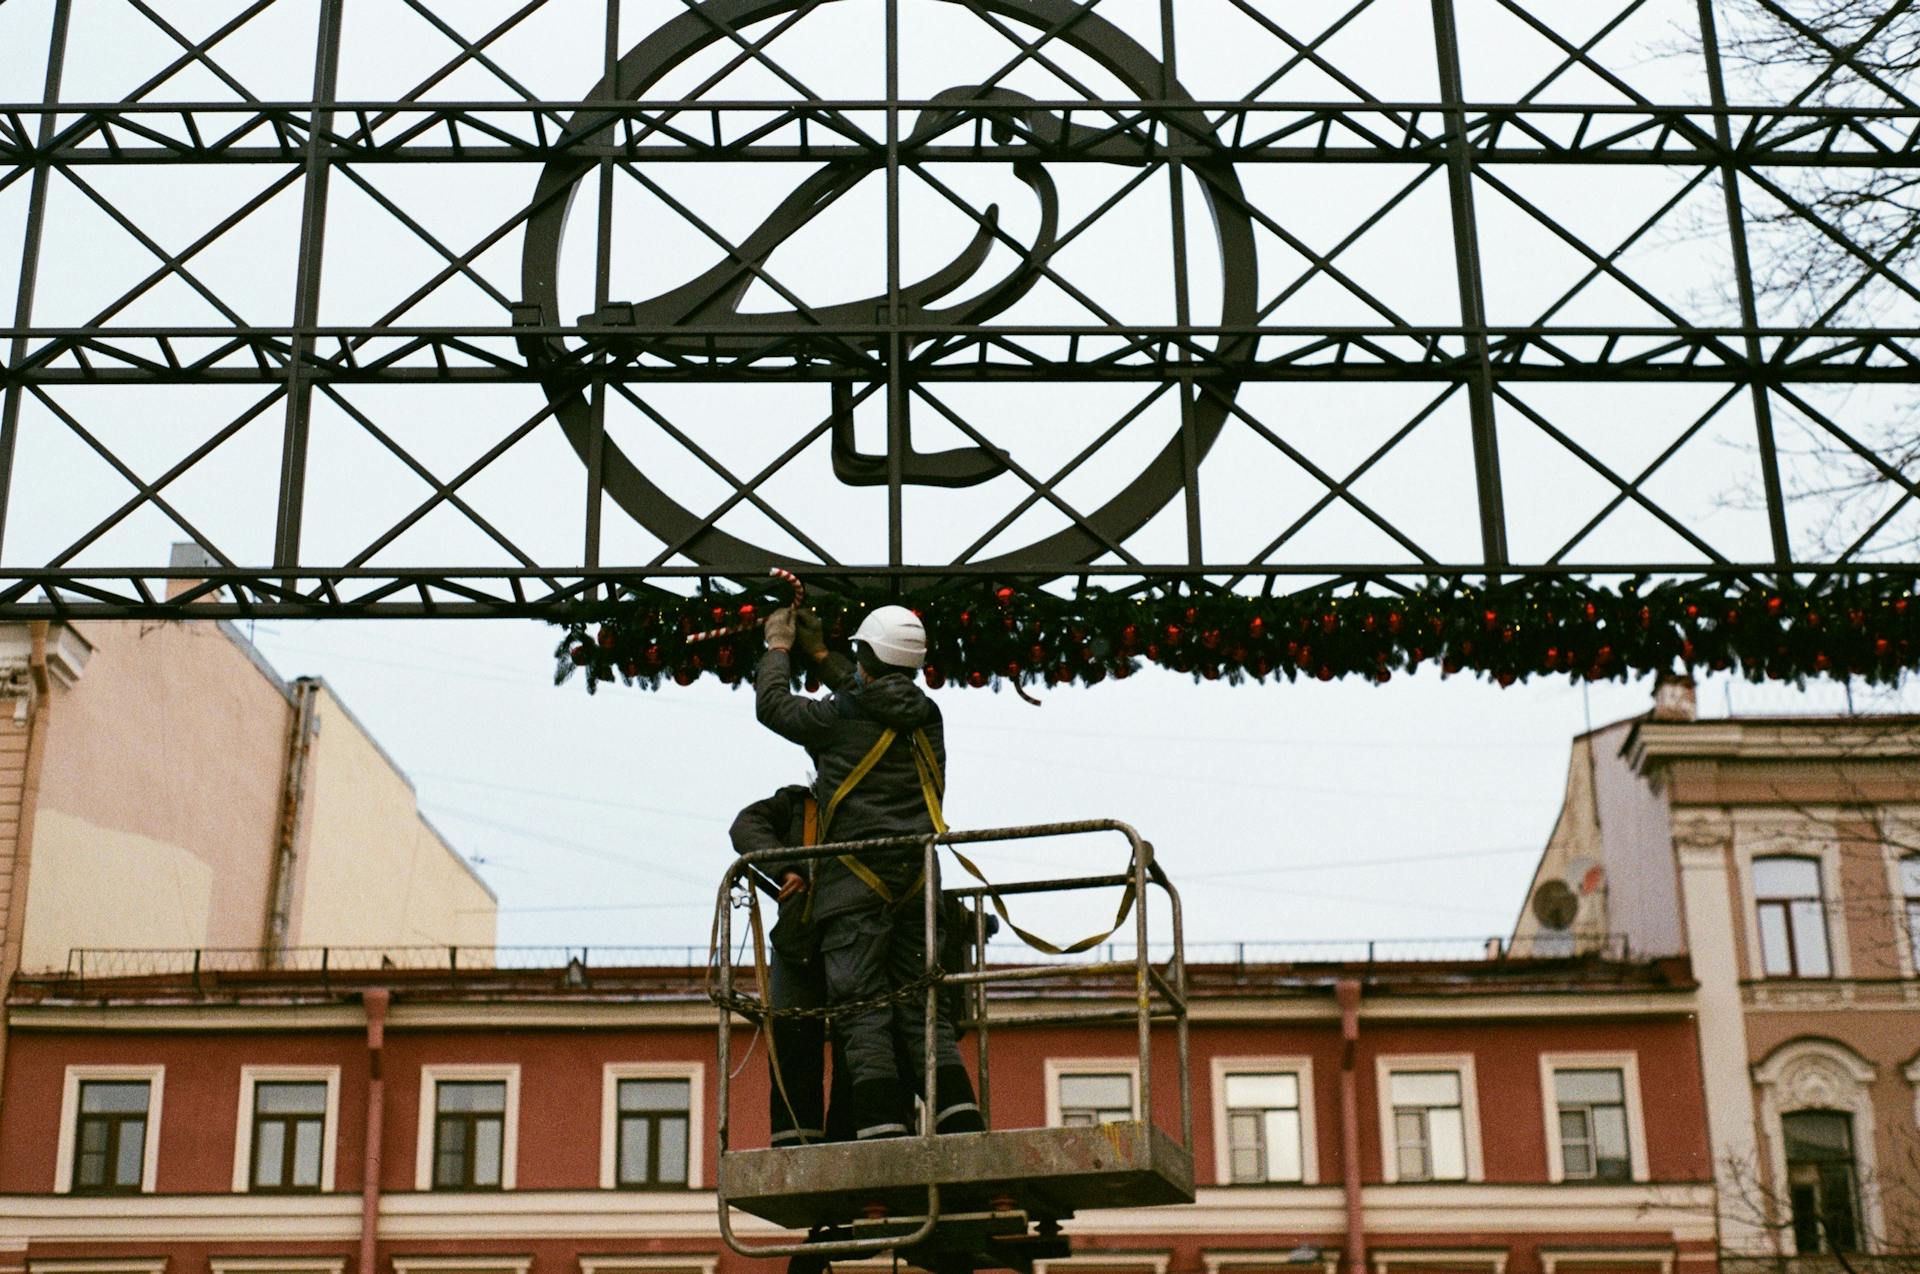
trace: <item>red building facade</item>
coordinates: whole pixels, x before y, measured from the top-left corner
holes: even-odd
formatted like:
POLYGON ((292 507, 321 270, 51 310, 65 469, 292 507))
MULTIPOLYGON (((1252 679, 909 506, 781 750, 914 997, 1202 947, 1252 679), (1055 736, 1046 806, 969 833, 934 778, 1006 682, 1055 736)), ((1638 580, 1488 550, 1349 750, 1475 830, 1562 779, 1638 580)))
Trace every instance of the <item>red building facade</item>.
MULTIPOLYGON (((78 983, 58 977, 15 982, 0 1140, 0 1269, 37 1274, 660 1274, 713 1274, 762 1266, 723 1248, 714 1217, 714 1017, 695 970, 550 971, 506 974, 252 975, 78 983)), ((1406 965, 1194 967, 1191 1050, 1196 1204, 1083 1214, 1066 1225, 1076 1251, 1064 1267, 1130 1274, 1256 1274, 1285 1266, 1409 1274, 1706 1274, 1716 1263, 1714 1204, 1690 973, 1684 959, 1635 964, 1590 959, 1406 965)), ((992 1125, 1006 1128, 1135 1115, 1140 1084, 1131 1029, 1018 1026, 1019 996, 996 998, 991 1053, 992 1125)), ((738 1029, 732 1055, 747 1058, 731 1090, 736 1145, 766 1144, 766 1072, 750 1029, 738 1029)), ((1171 1034, 1154 1051, 1153 1118, 1166 1129, 1180 1126, 1171 1034)), ((1018 993, 1029 998, 1089 993, 1066 975, 1018 993)), ((773 1229, 740 1217, 743 1234, 772 1239, 773 1229)))

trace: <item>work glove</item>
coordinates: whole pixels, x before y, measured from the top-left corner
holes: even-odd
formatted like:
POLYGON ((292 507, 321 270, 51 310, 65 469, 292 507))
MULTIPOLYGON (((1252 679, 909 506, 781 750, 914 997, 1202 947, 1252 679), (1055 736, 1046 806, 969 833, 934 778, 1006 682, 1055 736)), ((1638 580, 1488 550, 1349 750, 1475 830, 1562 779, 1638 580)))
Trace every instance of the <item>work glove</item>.
POLYGON ((796 611, 796 648, 812 662, 817 663, 825 659, 827 652, 822 621, 810 607, 796 611))
POLYGON ((790 651, 794 645, 796 625, 795 614, 793 607, 784 607, 770 613, 766 619, 763 632, 765 644, 768 650, 790 651))

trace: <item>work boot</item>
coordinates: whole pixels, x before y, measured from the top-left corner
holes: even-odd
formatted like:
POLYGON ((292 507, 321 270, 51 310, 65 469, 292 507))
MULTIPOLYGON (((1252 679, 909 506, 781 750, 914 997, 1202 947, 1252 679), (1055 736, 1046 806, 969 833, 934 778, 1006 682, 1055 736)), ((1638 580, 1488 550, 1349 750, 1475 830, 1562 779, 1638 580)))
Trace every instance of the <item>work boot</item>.
POLYGON ((899 1084, 890 1078, 856 1082, 852 1087, 851 1100, 856 1139, 861 1141, 907 1136, 909 1132, 905 1117, 905 1103, 899 1084))
POLYGON ((940 1068, 936 1076, 935 1129, 941 1134, 985 1132, 986 1128, 969 1075, 962 1065, 948 1065, 940 1068))

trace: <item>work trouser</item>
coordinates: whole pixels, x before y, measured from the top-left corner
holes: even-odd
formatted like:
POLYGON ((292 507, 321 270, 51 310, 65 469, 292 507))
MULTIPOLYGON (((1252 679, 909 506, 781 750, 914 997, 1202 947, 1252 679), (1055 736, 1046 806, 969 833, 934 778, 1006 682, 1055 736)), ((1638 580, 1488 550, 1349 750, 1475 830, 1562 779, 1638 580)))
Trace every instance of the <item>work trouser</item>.
MULTIPOLYGON (((772 1019, 769 1067, 771 1145, 778 1147, 821 1142, 824 1138, 823 1102, 825 1023, 819 1016, 786 1017, 777 1015, 772 1019), (771 1071, 776 1063, 780 1071, 777 1077, 771 1071)), ((820 1007, 825 1004, 826 988, 820 959, 795 959, 774 946, 769 962, 771 1005, 776 1010, 820 1007)))
MULTIPOLYGON (((819 919, 828 1004, 837 1005, 873 999, 925 976, 925 920, 916 894, 897 909, 867 908, 819 919)), ((925 1072, 925 1031, 926 997, 922 992, 895 1002, 834 1014, 835 1039, 854 1087, 879 1082, 918 1092, 925 1072), (900 1075, 900 1061, 904 1061, 911 1073, 900 1075)), ((942 1014, 935 1014, 934 1041, 936 1067, 960 1066, 952 1023, 942 1014)))

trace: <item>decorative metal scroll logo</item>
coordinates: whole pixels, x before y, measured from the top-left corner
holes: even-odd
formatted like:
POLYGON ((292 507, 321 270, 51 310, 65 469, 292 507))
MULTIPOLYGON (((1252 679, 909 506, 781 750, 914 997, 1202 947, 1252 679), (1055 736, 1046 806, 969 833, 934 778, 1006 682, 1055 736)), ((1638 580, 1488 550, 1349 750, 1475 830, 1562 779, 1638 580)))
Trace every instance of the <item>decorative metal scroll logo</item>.
MULTIPOLYGON (((711 359, 763 351, 775 329, 793 325, 799 313, 742 312, 737 308, 768 258, 838 196, 887 165, 884 153, 831 158, 777 206, 729 259, 678 288, 641 302, 613 304, 579 323, 635 327, 636 346, 661 355, 711 359)), ((1003 236, 990 209, 968 247, 943 269, 901 288, 897 311, 885 295, 808 309, 824 332, 839 326, 872 329, 891 312, 908 332, 896 347, 886 333, 834 337, 850 368, 869 381, 886 378, 888 349, 907 359, 930 338, 917 329, 985 324, 1027 295, 1043 275, 1057 246, 1059 199, 1042 162, 1009 156, 1014 172, 1040 201, 1039 227, 1011 272, 957 301, 1003 236)), ((924 4, 964 4, 1037 28, 1095 60, 1139 99, 1166 103, 1164 119, 1182 141, 1209 135, 1205 116, 1147 48, 1073 0, 918 0, 924 4)), ((1017 136, 1041 151, 1069 147, 1103 162, 1140 167, 1164 157, 1148 127, 1072 124, 1011 89, 979 87, 947 88, 921 114, 901 150, 948 130, 963 111, 988 120, 997 144, 1017 136)), ((1186 445, 1178 434, 1117 493, 1064 529, 976 567, 988 571, 1093 560, 1130 537, 1183 490, 1189 460, 1186 445)), ((604 491, 645 529, 702 565, 756 570, 789 558, 721 531, 660 488, 610 437, 601 439, 604 491)), ((1228 366, 1251 351, 1256 302, 1256 256, 1247 203, 1231 164, 1205 154, 1183 160, 1197 175, 1220 244, 1220 342, 1209 361, 1228 366)), ((744 26, 795 11, 809 0, 707 0, 654 30, 620 58, 613 85, 597 83, 586 100, 640 99, 675 67, 744 26)), ((573 192, 597 166, 592 157, 548 163, 536 188, 522 259, 525 305, 544 327, 560 327, 559 262, 573 192)), ((554 338, 530 335, 521 340, 569 442, 585 460, 594 435, 580 368, 554 338)), ((908 485, 960 487, 984 483, 1008 470, 1005 454, 982 446, 920 453, 908 441, 898 467, 908 485)), ((851 379, 832 378, 832 463, 837 479, 852 486, 887 483, 889 456, 860 453, 854 445, 851 379)), ((1211 377, 1184 406, 1194 466, 1220 435, 1239 385, 1229 375, 1211 377)), ((568 136, 588 136, 607 128, 607 115, 583 109, 567 122, 568 136)), ((816 367, 792 379, 821 380, 816 367)))

